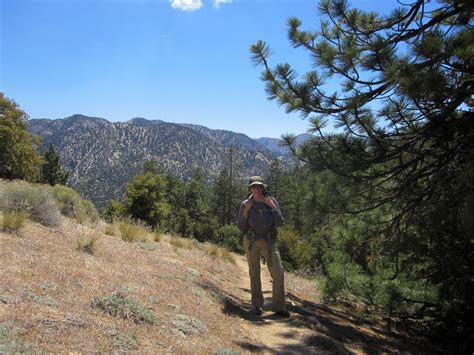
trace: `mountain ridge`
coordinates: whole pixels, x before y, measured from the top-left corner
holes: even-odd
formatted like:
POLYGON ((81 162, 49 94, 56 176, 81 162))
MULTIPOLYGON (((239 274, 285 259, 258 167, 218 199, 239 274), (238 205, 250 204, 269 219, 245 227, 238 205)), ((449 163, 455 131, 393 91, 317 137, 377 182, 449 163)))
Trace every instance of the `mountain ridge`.
POLYGON ((183 179, 189 178, 196 169, 201 168, 209 178, 216 176, 225 166, 228 153, 231 142, 235 145, 235 151, 240 161, 243 175, 264 175, 272 160, 278 157, 256 143, 249 144, 251 138, 239 133, 232 137, 230 131, 224 134, 219 133, 212 137, 213 130, 193 127, 157 120, 151 121, 141 118, 135 118, 126 122, 111 122, 105 119, 76 114, 63 119, 29 119, 29 131, 41 137, 45 146, 51 143, 56 147, 62 165, 70 171, 68 183, 87 198, 92 200, 99 207, 104 207, 110 199, 121 199, 126 183, 139 173, 145 160, 154 159, 166 172, 183 179), (240 141, 236 138, 247 138, 240 141))

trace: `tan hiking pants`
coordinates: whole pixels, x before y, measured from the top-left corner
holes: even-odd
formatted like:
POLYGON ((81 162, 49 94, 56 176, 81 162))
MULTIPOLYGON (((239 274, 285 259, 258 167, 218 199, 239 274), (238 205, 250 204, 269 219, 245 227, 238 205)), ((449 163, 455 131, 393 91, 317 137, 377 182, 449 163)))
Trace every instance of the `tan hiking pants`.
POLYGON ((274 241, 259 240, 255 240, 250 243, 247 237, 244 240, 244 247, 248 263, 251 288, 251 300, 253 307, 262 307, 264 303, 264 299, 261 286, 260 263, 260 258, 262 254, 266 261, 272 280, 272 311, 275 312, 285 310, 284 272, 279 252, 274 241))

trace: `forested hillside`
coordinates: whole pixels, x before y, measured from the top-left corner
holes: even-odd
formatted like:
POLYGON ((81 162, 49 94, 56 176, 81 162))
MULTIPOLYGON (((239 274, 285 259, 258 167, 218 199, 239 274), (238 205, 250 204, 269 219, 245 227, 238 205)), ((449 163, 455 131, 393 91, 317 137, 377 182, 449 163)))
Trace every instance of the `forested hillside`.
POLYGON ((233 153, 239 161, 239 173, 243 176, 264 174, 274 156, 262 147, 257 151, 258 143, 245 136, 250 144, 239 144, 234 140, 230 140, 228 146, 191 128, 181 125, 159 121, 149 121, 142 119, 136 119, 125 123, 109 122, 104 119, 77 115, 61 120, 36 119, 28 122, 29 131, 42 138, 44 146, 53 143, 59 153, 61 164, 70 171, 68 183, 100 207, 104 207, 110 199, 122 199, 125 184, 141 171, 145 161, 154 160, 162 171, 182 179, 188 179, 198 167, 204 172, 207 178, 216 177, 225 166, 229 156, 230 145, 234 144, 233 153))

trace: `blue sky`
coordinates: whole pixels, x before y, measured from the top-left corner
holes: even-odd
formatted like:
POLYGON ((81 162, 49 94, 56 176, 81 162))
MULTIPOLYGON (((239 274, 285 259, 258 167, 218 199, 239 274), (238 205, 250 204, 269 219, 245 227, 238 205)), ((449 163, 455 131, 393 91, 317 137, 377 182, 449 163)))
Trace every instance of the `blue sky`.
MULTIPOLYGON (((311 65, 305 50, 291 48, 287 39, 286 20, 293 15, 303 20, 303 28, 315 29, 320 21, 316 0, 27 0, 0 0, 0 91, 15 101, 32 118, 63 118, 77 113, 105 118, 111 121, 124 121, 137 117, 183 123, 195 123, 215 129, 224 129, 244 133, 252 137, 278 137, 285 132, 302 133, 308 129, 308 123, 296 114, 286 114, 284 108, 266 99, 264 84, 259 78, 261 70, 250 62, 249 46, 262 38, 273 50, 272 64, 288 61, 302 72, 311 65)), ((357 7, 381 11, 391 1, 359 0, 352 3, 357 7)))

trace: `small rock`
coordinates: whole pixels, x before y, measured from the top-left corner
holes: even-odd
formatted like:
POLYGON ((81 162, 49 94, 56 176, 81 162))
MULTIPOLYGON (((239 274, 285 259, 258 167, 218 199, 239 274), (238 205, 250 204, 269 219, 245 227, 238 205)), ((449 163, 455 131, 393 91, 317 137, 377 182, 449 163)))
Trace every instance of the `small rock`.
POLYGON ((17 303, 18 301, 15 297, 11 296, 4 295, 0 295, 0 303, 8 304, 13 303, 17 303))

